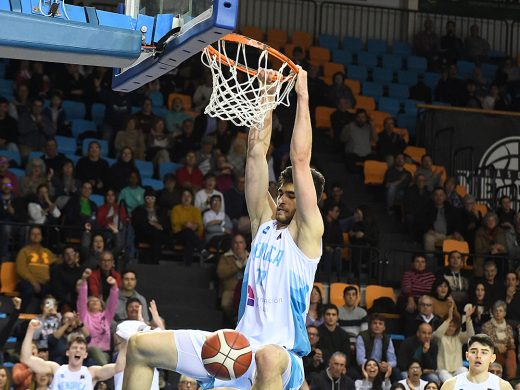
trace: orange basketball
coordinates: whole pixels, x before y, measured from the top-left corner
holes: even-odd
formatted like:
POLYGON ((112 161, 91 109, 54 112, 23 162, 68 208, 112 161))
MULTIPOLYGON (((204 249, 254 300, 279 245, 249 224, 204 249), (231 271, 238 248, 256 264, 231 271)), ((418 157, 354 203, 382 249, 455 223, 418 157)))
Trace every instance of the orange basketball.
POLYGON ((201 351, 201 357, 205 368, 210 375, 221 380, 231 380, 241 377, 248 369, 252 360, 252 352, 248 339, 242 334, 234 330, 218 330, 206 339, 201 351))

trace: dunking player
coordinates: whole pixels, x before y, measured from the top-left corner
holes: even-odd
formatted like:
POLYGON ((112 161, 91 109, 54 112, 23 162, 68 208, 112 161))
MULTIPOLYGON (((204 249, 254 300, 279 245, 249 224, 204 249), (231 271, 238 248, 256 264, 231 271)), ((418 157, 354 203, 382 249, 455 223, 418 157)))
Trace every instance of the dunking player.
POLYGON ((154 367, 169 369, 197 379, 204 388, 225 388, 282 390, 299 389, 304 379, 303 367, 301 358, 311 350, 306 333, 305 320, 316 269, 322 252, 321 243, 323 224, 317 204, 323 190, 324 178, 320 173, 310 168, 312 133, 308 104, 307 73, 300 68, 296 84, 297 102, 296 116, 290 149, 292 166, 281 173, 276 203, 268 194, 268 169, 266 157, 270 142, 272 121, 272 112, 267 114, 263 128, 250 128, 246 170, 246 199, 254 236, 252 248, 245 271, 237 330, 247 335, 255 353, 254 360, 247 372, 236 381, 213 380, 204 369, 200 356, 201 347, 209 333, 195 330, 163 331, 133 336, 129 342, 124 380, 124 390, 138 390, 149 388, 154 367))
POLYGON ((488 390, 512 390, 511 385, 497 376, 488 372, 489 366, 495 360, 496 356, 494 353, 494 344, 491 338, 484 334, 476 334, 469 339, 468 346, 468 350, 466 353, 466 357, 469 362, 469 372, 457 375, 444 383, 441 390, 458 390, 462 389, 467 390, 477 389, 488 390))

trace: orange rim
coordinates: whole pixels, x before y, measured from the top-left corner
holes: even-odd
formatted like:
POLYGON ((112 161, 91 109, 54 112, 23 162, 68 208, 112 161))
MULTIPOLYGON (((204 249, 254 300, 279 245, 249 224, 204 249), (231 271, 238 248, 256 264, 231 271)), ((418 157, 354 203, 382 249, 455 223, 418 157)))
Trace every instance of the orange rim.
MULTIPOLYGON (((296 75, 298 74, 298 67, 292 60, 277 50, 263 43, 239 34, 232 33, 221 38, 221 40, 243 44, 254 47, 262 51, 266 51, 274 57, 288 64, 292 72, 296 75)), ((252 76, 258 75, 258 70, 250 68, 235 62, 217 50, 213 46, 209 45, 206 48, 212 56, 215 56, 217 60, 223 64, 231 67, 235 67, 239 70, 252 76)), ((283 78, 290 78, 292 75, 283 78)))

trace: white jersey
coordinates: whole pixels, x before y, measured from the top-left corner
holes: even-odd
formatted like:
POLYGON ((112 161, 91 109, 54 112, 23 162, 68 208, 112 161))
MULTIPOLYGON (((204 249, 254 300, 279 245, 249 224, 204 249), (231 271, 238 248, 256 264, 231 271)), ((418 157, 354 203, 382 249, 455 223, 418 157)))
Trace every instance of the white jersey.
POLYGON ((456 390, 481 390, 500 389, 500 377, 493 374, 489 373, 488 377, 486 381, 482 383, 474 383, 469 381, 467 377, 468 373, 463 373, 456 376, 455 384, 453 389, 456 390))
MULTIPOLYGON (((116 373, 114 376, 114 389, 117 390, 122 390, 124 375, 124 371, 122 372, 116 373)), ((159 374, 158 370, 154 367, 154 372, 152 382, 150 389, 151 390, 158 390, 160 389, 159 384, 159 374)))
POLYGON ((305 356, 311 351, 306 330, 305 321, 310 302, 310 296, 318 263, 320 258, 310 259, 299 249, 291 236, 288 228, 276 229, 277 221, 271 220, 261 225, 252 244, 251 252, 246 266, 242 288, 237 330, 247 336, 253 349, 269 344, 275 344, 283 347, 301 357, 305 356))
POLYGON ((70 371, 68 365, 61 365, 55 373, 50 388, 53 390, 93 390, 93 381, 92 376, 89 371, 87 367, 82 366, 80 370, 76 371, 70 371))

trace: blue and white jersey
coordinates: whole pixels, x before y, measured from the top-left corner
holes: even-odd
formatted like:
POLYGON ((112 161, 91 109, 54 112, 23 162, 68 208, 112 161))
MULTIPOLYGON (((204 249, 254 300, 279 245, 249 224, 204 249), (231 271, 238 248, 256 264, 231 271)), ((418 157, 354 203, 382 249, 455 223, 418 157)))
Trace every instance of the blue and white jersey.
POLYGON ((269 344, 275 344, 284 347, 301 357, 306 356, 310 351, 310 346, 307 335, 305 321, 310 302, 310 296, 318 263, 321 256, 315 259, 310 259, 299 249, 291 236, 288 228, 276 229, 277 221, 271 220, 261 225, 252 244, 251 252, 246 266, 242 288, 237 330, 247 336, 253 349, 269 344))
POLYGON ((76 371, 70 371, 68 365, 61 365, 55 373, 50 388, 53 390, 92 390, 93 386, 92 377, 87 367, 82 366, 80 370, 76 371))

